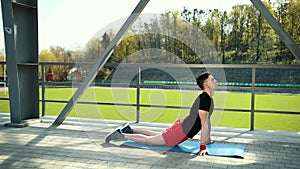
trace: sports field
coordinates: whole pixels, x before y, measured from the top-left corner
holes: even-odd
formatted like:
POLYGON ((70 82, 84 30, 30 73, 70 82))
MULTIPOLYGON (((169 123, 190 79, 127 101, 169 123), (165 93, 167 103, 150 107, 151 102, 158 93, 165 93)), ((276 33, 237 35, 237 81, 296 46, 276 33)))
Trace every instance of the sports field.
MULTIPOLYGON (((77 104, 70 114, 70 116, 80 117, 136 121, 136 106, 130 106, 100 105, 90 104, 77 104)), ((159 90, 161 89, 141 89, 140 104, 149 105, 187 106, 191 106, 194 100, 201 91, 159 90)), ((84 101, 112 103, 123 103, 136 104, 136 89, 114 88, 89 88, 81 97, 80 101, 84 101)), ((300 95, 292 94, 256 94, 255 101, 255 109, 260 110, 274 110, 291 111, 300 112, 300 95)), ((277 130, 300 131, 300 115, 280 114, 255 113, 255 129, 277 130)), ((189 113, 189 109, 160 108, 150 107, 141 107, 140 112, 140 121, 167 123, 172 123, 178 118, 183 118, 189 113)), ((251 103, 251 93, 221 92, 216 92, 214 98, 216 108, 250 109, 251 103)), ((242 128, 249 128, 250 124, 250 113, 246 112, 215 111, 212 117, 212 122, 214 126, 218 126, 242 128)), ((72 88, 46 88, 46 99, 51 100, 69 100, 74 92, 72 88)), ((48 102, 46 105, 46 115, 52 115, 57 116, 61 111, 65 105, 64 103, 52 103, 48 102)), ((9 112, 9 102, 0 100, 0 112, 9 112)), ((0 97, 8 97, 8 93, 0 92, 0 97)))

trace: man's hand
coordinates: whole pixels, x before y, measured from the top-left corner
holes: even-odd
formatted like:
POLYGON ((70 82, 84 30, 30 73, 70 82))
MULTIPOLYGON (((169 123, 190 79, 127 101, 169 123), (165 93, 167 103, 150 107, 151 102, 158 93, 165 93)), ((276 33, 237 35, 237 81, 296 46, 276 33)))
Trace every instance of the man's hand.
POLYGON ((208 152, 206 148, 206 145, 202 145, 204 144, 200 145, 200 149, 198 153, 197 154, 197 155, 202 156, 208 155, 208 152))
POLYGON ((196 154, 199 156, 203 156, 208 155, 208 151, 207 150, 204 150, 200 151, 196 154))

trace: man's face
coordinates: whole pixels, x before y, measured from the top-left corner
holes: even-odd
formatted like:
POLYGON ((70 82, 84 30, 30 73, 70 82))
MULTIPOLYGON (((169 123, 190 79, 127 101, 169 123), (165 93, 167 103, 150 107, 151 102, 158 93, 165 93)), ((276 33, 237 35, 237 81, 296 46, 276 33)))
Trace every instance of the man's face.
POLYGON ((207 80, 206 78, 206 84, 207 82, 206 86, 207 84, 206 88, 207 87, 210 89, 216 89, 217 87, 217 81, 211 74, 208 78, 207 80))

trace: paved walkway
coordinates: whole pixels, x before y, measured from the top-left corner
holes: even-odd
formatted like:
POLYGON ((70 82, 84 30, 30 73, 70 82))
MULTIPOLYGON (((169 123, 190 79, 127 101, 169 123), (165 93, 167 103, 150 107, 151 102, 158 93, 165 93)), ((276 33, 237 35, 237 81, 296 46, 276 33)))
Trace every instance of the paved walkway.
MULTIPOLYGON (((63 124, 56 128, 49 128, 54 120, 54 117, 47 117, 25 128, 18 128, 6 127, 2 124, 9 122, 9 114, 0 114, 0 168, 95 168, 140 168, 144 169, 185 168, 242 168, 300 168, 300 133, 276 131, 249 131, 245 129, 219 128, 215 129, 212 133, 212 138, 218 142, 223 142, 246 145, 246 154, 244 159, 225 157, 216 157, 212 156, 200 157, 184 153, 179 153, 136 149, 132 148, 120 147, 120 143, 107 144, 103 142, 103 137, 115 127, 123 123, 120 121, 107 121, 84 119, 68 118, 63 124)), ((143 123, 139 124, 133 124, 134 127, 139 128, 151 129, 159 131, 168 126, 154 123, 143 123)))

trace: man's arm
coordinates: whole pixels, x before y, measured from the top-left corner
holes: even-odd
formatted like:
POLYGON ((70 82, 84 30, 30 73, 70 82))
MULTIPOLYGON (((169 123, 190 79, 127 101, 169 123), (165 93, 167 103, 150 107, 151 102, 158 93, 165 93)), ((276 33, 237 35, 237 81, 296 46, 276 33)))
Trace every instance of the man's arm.
POLYGON ((199 114, 201 122, 201 129, 200 148, 200 152, 199 150, 198 155, 204 156, 208 153, 206 149, 206 144, 210 143, 210 127, 209 112, 203 110, 199 110, 199 114))
POLYGON ((209 136, 208 143, 206 144, 211 144, 212 143, 211 138, 211 124, 210 115, 208 118, 208 124, 209 132, 209 136))
POLYGON ((199 114, 201 122, 201 144, 205 144, 203 145, 210 143, 210 127, 209 112, 203 110, 199 110, 199 114))

